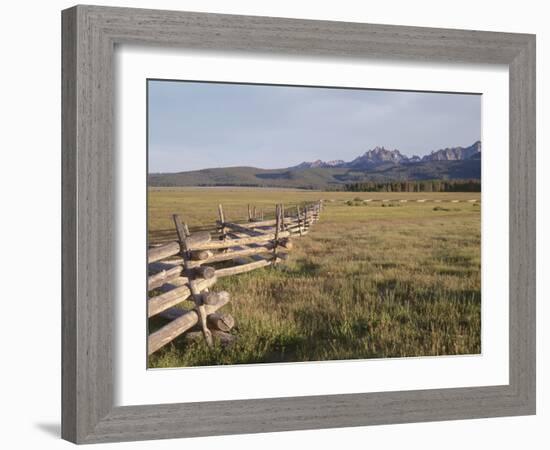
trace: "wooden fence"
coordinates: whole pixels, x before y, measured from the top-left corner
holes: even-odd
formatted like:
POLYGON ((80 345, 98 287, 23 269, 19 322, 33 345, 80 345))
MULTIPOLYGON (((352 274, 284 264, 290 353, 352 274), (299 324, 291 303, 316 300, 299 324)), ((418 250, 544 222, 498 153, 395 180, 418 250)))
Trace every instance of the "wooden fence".
POLYGON ((229 314, 219 313, 220 309, 230 301, 229 292, 210 292, 218 278, 244 273, 278 263, 288 257, 288 253, 293 247, 292 239, 307 234, 314 223, 319 219, 323 206, 321 201, 285 208, 284 204, 276 204, 273 218, 265 219, 263 211, 249 205, 247 221, 241 223, 230 221, 225 216, 222 205, 218 206, 218 219, 213 230, 190 233, 187 225, 176 213, 173 218, 179 240, 148 249, 148 318, 160 316, 171 321, 148 336, 148 354, 151 354, 185 332, 185 338, 191 340, 203 337, 210 347, 215 337, 224 345, 230 345, 235 337, 228 332, 234 327, 234 318, 229 314), (192 301, 192 307, 186 310, 174 307, 187 300, 192 301))

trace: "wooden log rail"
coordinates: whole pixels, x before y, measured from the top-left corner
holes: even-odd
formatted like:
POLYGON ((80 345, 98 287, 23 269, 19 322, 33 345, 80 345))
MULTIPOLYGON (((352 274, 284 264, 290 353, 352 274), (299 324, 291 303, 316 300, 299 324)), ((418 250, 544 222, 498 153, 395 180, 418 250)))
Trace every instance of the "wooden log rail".
POLYGON ((153 248, 148 251, 148 263, 152 263, 166 258, 172 256, 177 255, 180 251, 180 245, 176 242, 170 242, 170 243, 157 247, 153 248))
POLYGON ((271 260, 265 259, 260 260, 232 267, 224 268, 216 270, 217 276, 221 277, 239 274, 244 273, 263 267, 269 266, 272 262, 271 260))
POLYGON ((161 286, 180 276, 183 271, 183 265, 177 265, 170 268, 162 270, 148 277, 148 290, 152 290, 161 286))
POLYGON ((249 204, 247 222, 241 223, 227 220, 222 205, 218 206, 219 219, 215 223, 216 238, 212 239, 212 233, 203 227, 190 234, 187 224, 181 221, 178 215, 173 216, 179 241, 165 243, 149 248, 147 256, 149 272, 147 284, 150 295, 148 302, 148 317, 162 317, 170 322, 148 336, 148 355, 152 354, 185 332, 185 341, 204 338, 208 346, 213 345, 214 339, 225 345, 231 344, 236 337, 230 333, 235 321, 231 315, 216 312, 231 300, 227 292, 210 292, 218 278, 236 275, 272 265, 288 257, 288 253, 293 247, 291 236, 304 236, 319 218, 323 207, 322 200, 311 204, 298 205, 291 211, 282 204, 276 205, 274 219, 264 219, 264 209, 249 204), (186 301, 192 301, 193 309, 181 309, 178 305, 186 301), (233 267, 216 267, 217 263, 233 261, 233 267))
MULTIPOLYGON (((260 236, 254 236, 237 239, 227 239, 223 241, 197 242, 190 243, 190 250, 216 250, 232 247, 252 244, 255 243, 263 243, 269 241, 273 241, 276 237, 275 233, 267 233, 260 236)), ((278 238, 286 237, 290 236, 290 232, 286 231, 278 233, 278 238)))
MULTIPOLYGON (((181 316, 177 318, 155 332, 149 335, 148 342, 148 354, 150 355, 183 333, 191 328, 199 322, 200 316, 196 309, 184 312, 181 316)), ((229 295, 225 296, 221 296, 219 301, 213 304, 203 305, 205 314, 209 315, 214 313, 223 306, 229 302, 229 295)))
MULTIPOLYGON (((273 248, 273 243, 267 243, 258 247, 247 247, 240 250, 233 250, 229 249, 227 252, 221 253, 216 254, 204 260, 194 261, 190 262, 191 267, 201 266, 203 264, 211 264, 219 262, 231 260, 237 258, 247 257, 253 255, 255 255, 267 252, 273 248)), ((219 270, 216 271, 216 276, 219 276, 219 270)))
MULTIPOLYGON (((167 309, 180 303, 188 299, 191 295, 191 290, 188 283, 188 279, 183 277, 175 280, 174 287, 168 291, 159 295, 149 298, 148 303, 148 317, 152 317, 167 309)), ((216 278, 210 278, 212 279, 197 280, 197 290, 203 290, 211 287, 216 283, 216 278)))

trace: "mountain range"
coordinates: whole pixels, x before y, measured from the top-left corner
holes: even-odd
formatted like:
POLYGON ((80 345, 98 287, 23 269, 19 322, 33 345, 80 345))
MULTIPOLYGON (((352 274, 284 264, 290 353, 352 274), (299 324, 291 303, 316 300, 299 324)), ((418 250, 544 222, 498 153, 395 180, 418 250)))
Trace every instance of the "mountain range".
POLYGON ((404 155, 397 149, 390 150, 383 147, 376 147, 348 162, 341 160, 303 162, 295 166, 279 169, 263 169, 252 167, 234 167, 214 168, 183 172, 150 174, 148 178, 149 186, 252 186, 306 188, 311 189, 337 189, 347 183, 367 181, 383 182, 387 181, 439 179, 481 179, 481 142, 478 141, 467 147, 452 147, 435 150, 422 157, 404 155))
POLYGON ((422 157, 416 156, 408 157, 404 155, 397 149, 389 150, 383 147, 376 147, 368 151, 349 162, 341 160, 324 161, 318 160, 311 162, 304 162, 290 169, 321 168, 332 168, 336 167, 370 169, 387 163, 400 164, 405 164, 434 161, 457 161, 466 160, 474 158, 480 158, 481 152, 481 142, 478 141, 468 147, 456 147, 440 149, 422 157))

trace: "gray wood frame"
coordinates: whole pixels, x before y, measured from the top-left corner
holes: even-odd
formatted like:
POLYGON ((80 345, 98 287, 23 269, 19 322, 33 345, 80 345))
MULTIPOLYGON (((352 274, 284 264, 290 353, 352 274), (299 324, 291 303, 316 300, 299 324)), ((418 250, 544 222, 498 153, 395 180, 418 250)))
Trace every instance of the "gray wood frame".
POLYGON ((62 12, 62 151, 62 204, 63 208, 62 287, 62 437, 73 442, 85 443, 356 426, 380 424, 535 414, 535 35, 336 22, 87 6, 76 6, 62 12), (112 344, 114 303, 113 220, 115 206, 113 171, 114 154, 113 133, 113 51, 117 43, 135 43, 201 49, 360 58, 371 57, 427 61, 505 64, 509 67, 510 93, 510 375, 509 385, 482 387, 426 390, 157 405, 113 406, 112 344))

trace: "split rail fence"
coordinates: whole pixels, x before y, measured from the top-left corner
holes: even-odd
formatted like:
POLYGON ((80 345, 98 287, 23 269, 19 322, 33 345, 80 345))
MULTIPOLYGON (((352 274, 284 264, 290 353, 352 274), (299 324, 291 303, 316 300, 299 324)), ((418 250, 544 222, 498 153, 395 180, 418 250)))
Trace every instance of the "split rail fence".
POLYGON ((324 204, 320 200, 313 203, 298 205, 285 209, 284 204, 276 204, 274 218, 265 219, 263 211, 249 205, 247 221, 240 223, 229 221, 225 216, 222 205, 217 206, 219 218, 213 231, 190 232, 186 223, 175 213, 173 218, 179 240, 148 249, 148 318, 159 316, 171 321, 148 336, 148 355, 152 354, 185 332, 185 339, 192 340, 203 338, 210 347, 216 338, 224 345, 230 345, 236 337, 230 333, 235 323, 233 316, 218 311, 231 300, 227 291, 214 292, 210 290, 219 278, 236 275, 279 263, 288 257, 288 253, 293 247, 292 239, 307 234, 314 223, 318 221, 324 204), (191 308, 185 310, 175 306, 187 300, 192 302, 191 308))

